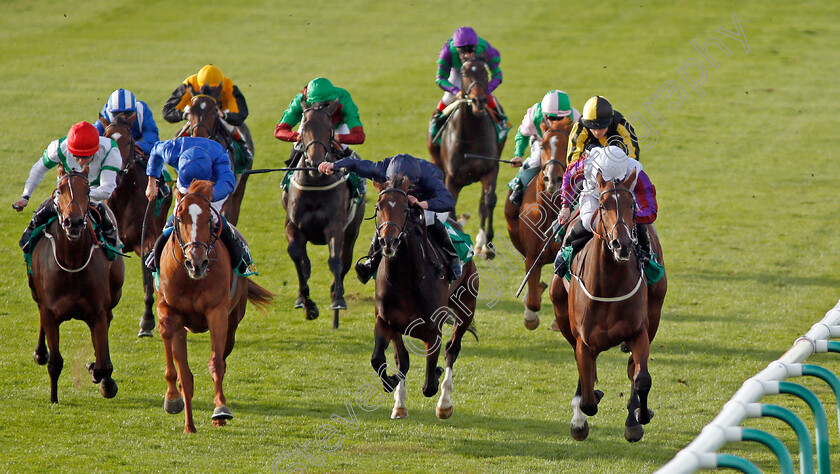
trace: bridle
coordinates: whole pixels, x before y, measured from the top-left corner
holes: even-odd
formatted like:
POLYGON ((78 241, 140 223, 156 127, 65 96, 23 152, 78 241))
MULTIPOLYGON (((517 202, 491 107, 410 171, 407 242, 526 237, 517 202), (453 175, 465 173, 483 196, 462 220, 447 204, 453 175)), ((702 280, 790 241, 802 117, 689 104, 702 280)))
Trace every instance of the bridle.
POLYGON ((488 84, 484 81, 478 80, 478 79, 467 75, 467 73, 471 68, 466 66, 471 63, 471 66, 476 67, 474 63, 478 63, 478 67, 486 67, 485 62, 478 58, 474 58, 464 63, 461 69, 462 83, 464 78, 470 77, 472 80, 463 93, 464 98, 462 99, 464 103, 469 104, 475 102, 479 105, 481 110, 485 110, 487 102, 488 88, 488 84), (481 96, 474 99, 469 97, 472 90, 476 85, 480 86, 484 94, 481 96))
POLYGON ((192 97, 190 104, 190 113, 196 115, 197 121, 194 125, 190 125, 188 129, 191 136, 194 136, 196 129, 202 128, 206 130, 210 139, 215 140, 215 130, 211 129, 211 127, 204 123, 203 119, 207 116, 207 112, 203 110, 199 111, 195 111, 194 105, 198 99, 205 98, 211 99, 216 107, 216 100, 213 96, 205 94, 197 94, 192 97))
POLYGON ((613 187, 599 193, 599 216, 598 220, 603 234, 599 233, 593 228, 593 233, 602 239, 606 244, 608 249, 615 255, 616 253, 612 245, 612 239, 609 238, 615 231, 617 227, 621 226, 625 228, 629 235, 634 246, 638 242, 635 230, 636 206, 636 200, 634 192, 630 189, 616 188, 616 181, 612 180, 611 183, 613 187), (615 200, 617 221, 608 232, 602 216, 605 211, 605 207, 601 201, 601 197, 610 195, 615 200), (632 227, 625 222, 620 211, 620 206, 621 202, 618 195, 623 191, 629 194, 632 201, 633 221, 632 227))
MULTIPOLYGON (((325 151, 325 161, 334 161, 333 156, 332 147, 331 145, 336 133, 330 123, 330 117, 327 108, 328 106, 312 106, 303 110, 303 115, 305 118, 308 112, 322 112, 327 115, 327 123, 331 125, 328 128, 330 132, 330 136, 327 142, 321 141, 323 140, 314 139, 304 144, 302 149, 305 165, 314 167, 315 163, 310 159, 309 148, 314 145, 321 145, 325 151)), ((308 116, 301 125, 301 128, 312 119, 308 116)))
MULTIPOLYGON (((146 162, 142 155, 138 154, 136 148, 136 141, 132 135, 130 126, 126 123, 122 121, 115 120, 110 122, 106 128, 113 127, 119 127, 123 129, 129 140, 128 145, 128 156, 123 158, 123 164, 117 176, 117 184, 119 185, 122 178, 124 176, 129 172, 132 166, 136 164, 145 170, 146 162)), ((111 133, 108 137, 113 137, 111 133)))
MULTIPOLYGON (((197 247, 204 250, 204 256, 210 260, 209 255, 217 240, 220 238, 222 221, 218 212, 212 207, 211 202, 205 195, 198 193, 189 193, 182 196, 174 213, 174 232, 176 241, 180 248, 183 255, 186 255, 187 251, 190 247, 197 247), (215 214, 220 225, 218 227, 216 232, 211 232, 209 242, 195 241, 184 242, 184 239, 180 231, 180 225, 181 220, 179 216, 179 210, 189 196, 197 196, 206 201, 207 206, 211 213, 215 214)), ((185 265, 183 261, 179 261, 179 264, 186 269, 185 265)), ((196 226, 195 221, 191 225, 196 226)), ((209 221, 212 223, 212 216, 209 221)), ((175 256, 173 248, 173 258, 175 256)))
MULTIPOLYGON (((381 238, 381 230, 390 226, 395 227, 399 232, 399 233, 396 239, 399 245, 403 242, 406 234, 405 223, 401 226, 392 220, 387 220, 379 224, 376 227, 377 238, 381 238)), ((393 188, 386 188, 379 193, 379 198, 388 193, 398 193, 408 199, 408 194, 403 189, 393 188)), ((407 205, 405 211, 406 222, 409 222, 410 206, 407 205)), ((376 210, 378 214, 379 205, 377 204, 376 210)))
MULTIPOLYGON (((70 183, 70 179, 75 178, 80 178, 85 180, 87 184, 87 176, 80 172, 74 171, 70 171, 60 178, 58 183, 54 192, 54 203, 59 215, 63 217, 59 221, 61 227, 66 234, 70 227, 70 223, 69 219, 64 219, 59 203, 59 189, 62 181, 67 179, 71 202, 71 206, 75 204, 83 215, 82 224, 82 232, 87 228, 87 217, 85 211, 82 207, 76 200, 72 185, 70 183)), ((89 194, 89 186, 88 188, 88 196, 89 194)))

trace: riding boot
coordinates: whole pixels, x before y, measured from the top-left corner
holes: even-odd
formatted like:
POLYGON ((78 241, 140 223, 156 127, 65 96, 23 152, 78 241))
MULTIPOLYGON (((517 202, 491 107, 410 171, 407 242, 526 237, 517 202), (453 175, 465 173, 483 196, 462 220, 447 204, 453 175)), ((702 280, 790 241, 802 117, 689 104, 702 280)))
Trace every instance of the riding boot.
POLYGON ((46 204, 34 211, 32 220, 31 221, 25 230, 20 240, 19 245, 24 253, 30 253, 30 241, 31 235, 35 229, 46 224, 50 219, 57 216, 57 212, 53 201, 49 200, 46 204))
POLYGON ((435 241, 443 252, 450 270, 450 280, 454 280, 460 277, 462 273, 462 266, 453 243, 445 226, 443 223, 436 219, 433 225, 427 226, 427 232, 435 241))
POLYGON ((300 159, 303 155, 303 152, 297 149, 297 143, 292 149, 289 158, 284 163, 289 167, 296 167, 300 159))
POLYGON ((509 184, 511 191, 509 198, 510 202, 517 207, 521 207, 524 193, 524 187, 521 181, 519 180, 517 175, 509 184))
POLYGON ((374 234, 366 259, 363 261, 356 262, 355 269, 356 273, 359 280, 362 284, 366 284, 374 274, 379 265, 381 258, 381 249, 380 249, 378 236, 374 234))
POLYGON ((638 245, 639 255, 642 265, 646 265, 653 257, 653 253, 651 247, 647 224, 642 224, 636 223, 636 230, 638 245))
POLYGON ((567 245, 572 247, 570 258, 580 251, 592 237, 592 233, 584 228, 581 221, 577 221, 565 238, 554 264, 554 273, 562 277, 568 272, 567 261, 560 256, 567 245))
POLYGON ((91 214, 94 220, 97 225, 103 242, 115 249, 120 250, 121 246, 116 227, 110 219, 106 209, 104 203, 91 203, 91 206, 96 208, 97 212, 91 214))
POLYGON ((429 127, 429 133, 433 140, 435 139, 442 126, 445 122, 446 118, 442 115, 442 111, 436 108, 430 120, 429 127))
POLYGON ((243 247, 241 242, 235 234, 232 226, 228 223, 224 217, 222 217, 221 226, 220 239, 228 249, 230 256, 232 268, 235 269, 239 267, 242 260, 243 252, 243 247))
POLYGON ((158 236, 153 247, 153 251, 146 259, 145 264, 147 268, 154 272, 160 268, 160 260, 163 249, 168 239, 169 234, 162 232, 158 236))

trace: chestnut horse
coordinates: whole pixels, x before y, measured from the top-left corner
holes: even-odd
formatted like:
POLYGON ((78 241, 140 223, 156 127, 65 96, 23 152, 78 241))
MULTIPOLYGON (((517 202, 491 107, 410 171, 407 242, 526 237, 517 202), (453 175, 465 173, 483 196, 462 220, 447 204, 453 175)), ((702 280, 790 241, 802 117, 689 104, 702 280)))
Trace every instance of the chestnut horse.
POLYGON ((528 287, 523 300, 525 305, 524 316, 524 325, 531 330, 538 328, 540 320, 538 313, 541 307, 542 294, 547 286, 540 281, 542 266, 553 262, 555 256, 560 248, 560 244, 555 242, 547 243, 548 239, 553 238, 552 227, 557 218, 561 205, 561 190, 571 122, 564 128, 548 129, 544 120, 541 124, 543 135, 541 142, 541 158, 540 173, 529 184, 524 193, 521 208, 510 202, 509 195, 505 202, 505 216, 511 241, 515 247, 525 258, 525 272, 535 266, 528 279, 528 287), (544 247, 545 251, 540 255, 544 247))
POLYGON ((117 186, 107 201, 109 208, 113 210, 118 226, 120 240, 127 251, 132 251, 141 257, 140 265, 142 270, 145 310, 140 321, 140 337, 152 337, 155 325, 153 309, 154 301, 154 291, 153 276, 151 270, 143 264, 153 248, 154 242, 164 227, 172 199, 171 194, 166 196, 157 208, 155 203, 150 205, 145 193, 148 181, 146 170, 148 159, 138 148, 130 130, 134 120, 125 121, 120 115, 112 123, 100 118, 105 126, 104 136, 112 138, 117 144, 123 161, 123 165, 117 177, 117 186))
MULTIPOLYGON (((667 288, 667 280, 664 275, 656 284, 648 285, 640 262, 634 250, 635 238, 634 225, 636 204, 632 184, 637 176, 635 171, 624 181, 605 181, 598 174, 599 196, 599 210, 592 225, 594 236, 585 246, 571 264, 572 282, 555 275, 551 283, 550 294, 555 310, 555 318, 561 332, 574 349, 579 373, 579 383, 572 403, 574 414, 571 424, 571 433, 574 439, 583 440, 588 436, 589 428, 586 416, 594 416, 598 410, 597 404, 604 393, 593 390, 596 379, 596 359, 599 353, 619 345, 628 347, 631 354, 628 359, 627 374, 631 382, 631 389, 627 407, 628 413, 625 423, 625 438, 631 442, 639 441, 644 435, 643 424, 648 424, 654 413, 648 406, 648 394, 651 387, 651 378, 647 367, 650 345, 658 329, 662 306, 667 288)), ((649 225, 651 247, 659 262, 664 265, 661 246, 653 226, 649 225)))
POLYGON ((422 391, 425 397, 432 397, 438 392, 440 376, 445 372, 437 364, 442 343, 442 328, 448 320, 454 320, 453 333, 445 348, 446 368, 440 397, 436 407, 436 415, 442 419, 448 418, 454 413, 450 397, 453 391, 453 365, 461 349, 461 340, 465 332, 472 329, 479 283, 479 276, 473 260, 464 265, 462 276, 451 284, 439 278, 435 265, 428 258, 437 252, 430 248, 422 208, 409 206, 407 193, 410 182, 403 176, 395 176, 380 193, 377 205, 377 237, 380 241, 383 257, 377 270, 375 290, 375 339, 371 364, 381 379, 385 390, 394 393, 395 402, 391 419, 407 417, 405 381, 409 368, 409 350, 426 358, 426 376, 422 391), (393 344, 398 373, 392 376, 388 376, 385 352, 389 342, 393 344), (405 335, 425 342, 425 348, 417 346, 405 335))
MULTIPOLYGON (((354 205, 352 191, 348 183, 348 174, 341 173, 331 176, 324 175, 317 171, 298 170, 290 177, 288 189, 283 193, 283 205, 286 212, 285 228, 289 255, 295 265, 299 282, 298 296, 294 304, 295 308, 304 308, 306 320, 314 320, 320 315, 317 305, 310 297, 308 282, 312 268, 306 250, 306 242, 329 246, 328 266, 333 276, 331 291, 334 330, 338 327, 339 310, 348 308, 344 298, 343 280, 353 263, 353 249, 364 215, 364 195, 360 203, 354 205)), ((330 117, 339 105, 337 101, 327 106, 310 106, 304 100, 302 121, 299 129, 304 150, 303 166, 315 168, 323 161, 335 161, 336 157, 331 147, 334 137, 330 117)))
POLYGON ((110 358, 108 331, 113 315, 112 310, 120 300, 125 271, 123 258, 119 254, 114 261, 109 261, 94 234, 93 226, 88 215, 89 197, 88 170, 87 165, 81 173, 72 171, 68 173, 59 165, 59 180, 54 194, 58 217, 45 227, 44 238, 38 241, 33 251, 28 279, 31 292, 40 312, 40 331, 39 340, 33 356, 37 364, 47 366, 51 381, 51 403, 58 403, 57 382, 63 367, 63 359, 59 350, 59 324, 72 318, 84 321, 90 329, 96 361, 87 365, 93 382, 100 383, 100 391, 105 398, 113 398, 119 389, 112 377, 113 368, 110 358))
POLYGON ((211 354, 208 366, 215 387, 213 422, 214 426, 223 426, 233 416, 227 406, 222 387, 226 366, 226 359, 233 349, 236 330, 245 313, 248 300, 263 309, 273 298, 272 293, 247 278, 233 274, 228 250, 219 240, 218 230, 210 230, 214 211, 210 206, 213 182, 195 180, 183 197, 175 190, 179 203, 174 211, 174 238, 169 239, 163 249, 160 260, 160 282, 157 290, 159 329, 165 348, 167 390, 163 407, 168 413, 176 414, 185 409, 185 433, 196 431, 192 413, 193 377, 188 364, 186 332, 210 332, 211 354))
POLYGON ((462 64, 461 73, 464 96, 449 106, 455 108, 440 131, 440 145, 436 144, 435 137, 428 135, 428 146, 432 160, 444 173, 446 187, 457 201, 460 191, 468 185, 480 181, 482 185, 482 197, 479 205, 480 225, 475 244, 475 253, 489 259, 495 257, 495 252, 490 244, 494 236, 493 225, 493 211, 497 202, 496 183, 499 169, 497 161, 466 158, 465 154, 475 154, 496 159, 500 158, 506 139, 499 144, 493 119, 490 117, 487 106, 488 94, 488 74, 486 64, 481 58, 474 58, 462 64))
MULTIPOLYGON (((219 118, 217 103, 213 96, 198 94, 191 99, 187 131, 190 136, 208 138, 218 142, 229 152, 232 169, 235 171, 236 156, 232 153, 231 134, 219 118)), ((248 176, 248 174, 236 173, 236 183, 234 189, 223 206, 222 213, 233 226, 237 225, 248 176)), ((237 127, 243 135, 250 150, 254 153, 254 144, 247 124, 243 123, 237 127)), ((252 163, 246 168, 251 169, 252 163)))

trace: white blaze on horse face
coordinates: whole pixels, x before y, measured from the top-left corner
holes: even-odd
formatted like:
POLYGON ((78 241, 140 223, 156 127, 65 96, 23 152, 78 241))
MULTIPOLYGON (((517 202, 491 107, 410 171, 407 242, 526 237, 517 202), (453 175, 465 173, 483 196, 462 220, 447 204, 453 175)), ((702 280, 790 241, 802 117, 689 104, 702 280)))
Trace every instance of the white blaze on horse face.
POLYGON ((395 207, 396 203, 397 202, 392 201, 387 203, 393 208, 395 207))
POLYGON ((558 136, 553 136, 549 139, 549 143, 551 152, 551 158, 553 158, 557 155, 560 144, 560 140, 558 136))
POLYGON ((198 218, 202 212, 201 207, 197 204, 189 204, 188 211, 191 217, 193 225, 192 226, 192 242, 197 242, 197 226, 198 218))
POLYGON ((202 102, 200 105, 200 107, 203 111, 206 108, 207 104, 206 102, 202 102))

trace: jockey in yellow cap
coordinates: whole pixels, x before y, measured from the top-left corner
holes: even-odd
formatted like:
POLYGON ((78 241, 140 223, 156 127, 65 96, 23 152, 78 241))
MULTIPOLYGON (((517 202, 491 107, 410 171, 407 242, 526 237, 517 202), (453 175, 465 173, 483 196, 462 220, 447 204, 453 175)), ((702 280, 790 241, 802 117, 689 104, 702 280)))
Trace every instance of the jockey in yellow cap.
POLYGON ((186 119, 188 114, 184 111, 194 96, 199 94, 210 95, 216 99, 222 119, 231 125, 238 126, 244 122, 248 115, 248 108, 244 97, 239 89, 231 79, 227 78, 217 66, 209 64, 202 68, 199 72, 186 78, 173 92, 163 107, 163 118, 171 123, 176 123, 186 119))

